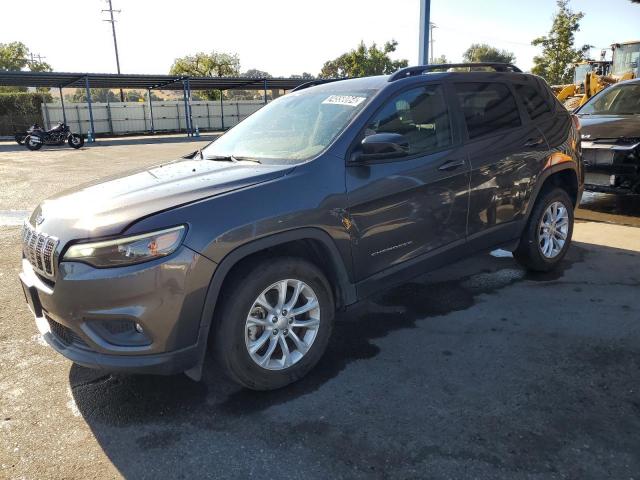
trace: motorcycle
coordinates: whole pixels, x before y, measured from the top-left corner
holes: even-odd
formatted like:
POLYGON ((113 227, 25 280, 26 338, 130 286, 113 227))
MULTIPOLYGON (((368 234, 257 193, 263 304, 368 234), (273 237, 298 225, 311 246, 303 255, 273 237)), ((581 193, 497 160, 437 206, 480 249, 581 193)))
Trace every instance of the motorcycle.
POLYGON ((24 143, 29 150, 38 150, 44 145, 63 145, 66 141, 71 148, 78 149, 84 145, 84 139, 81 135, 72 133, 66 124, 59 122, 57 126, 49 130, 45 130, 35 125, 30 128, 24 138, 24 143))

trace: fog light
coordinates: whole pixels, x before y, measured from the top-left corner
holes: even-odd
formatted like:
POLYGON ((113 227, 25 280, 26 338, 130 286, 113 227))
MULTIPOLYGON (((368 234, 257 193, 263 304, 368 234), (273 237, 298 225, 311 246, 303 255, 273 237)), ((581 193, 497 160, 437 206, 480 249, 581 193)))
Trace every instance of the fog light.
POLYGON ((135 330, 139 333, 143 333, 143 328, 139 323, 135 323, 135 330))

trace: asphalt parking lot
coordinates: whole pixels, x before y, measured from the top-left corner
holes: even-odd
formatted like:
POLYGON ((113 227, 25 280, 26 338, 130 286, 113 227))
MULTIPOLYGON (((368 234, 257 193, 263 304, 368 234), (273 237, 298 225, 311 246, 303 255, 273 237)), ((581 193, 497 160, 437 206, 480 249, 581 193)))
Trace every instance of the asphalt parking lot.
POLYGON ((47 196, 95 178, 172 159, 204 144, 175 137, 160 139, 131 139, 104 141, 77 151, 62 147, 33 152, 9 143, 0 144, 0 455, 0 478, 320 478, 390 478, 621 479, 640 478, 640 198, 588 194, 577 216, 573 246, 558 272, 545 275, 527 274, 505 253, 480 254, 385 292, 339 315, 327 355, 309 376, 293 386, 269 394, 242 390, 218 375, 210 362, 203 382, 195 383, 184 376, 164 377, 111 375, 75 366, 44 345, 28 312, 18 280, 21 218, 47 196))

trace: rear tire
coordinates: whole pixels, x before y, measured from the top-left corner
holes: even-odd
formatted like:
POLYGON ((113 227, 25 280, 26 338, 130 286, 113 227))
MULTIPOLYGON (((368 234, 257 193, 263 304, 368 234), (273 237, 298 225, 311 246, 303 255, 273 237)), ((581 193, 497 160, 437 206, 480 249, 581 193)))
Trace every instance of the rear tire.
POLYGON ((36 142, 32 141, 32 136, 30 135, 25 138, 24 143, 28 149, 33 151, 38 150, 43 147, 42 146, 42 141, 38 142, 36 142))
POLYGON ((573 231, 574 218, 573 203, 566 191, 560 188, 554 188, 542 192, 536 201, 531 213, 526 227, 522 234, 518 247, 514 252, 514 258, 522 265, 531 271, 546 272, 552 270, 562 261, 570 245, 573 231))
POLYGON ((221 296, 222 302, 216 310, 213 345, 215 354, 225 374, 240 385, 253 390, 271 390, 281 388, 302 378, 317 364, 326 349, 333 326, 334 314, 334 304, 329 284, 320 269, 308 261, 293 257, 282 257, 266 259, 242 266, 227 280, 221 296), (284 303, 278 295, 282 284, 284 293, 284 303), (311 306, 316 306, 305 312, 295 313, 311 306))

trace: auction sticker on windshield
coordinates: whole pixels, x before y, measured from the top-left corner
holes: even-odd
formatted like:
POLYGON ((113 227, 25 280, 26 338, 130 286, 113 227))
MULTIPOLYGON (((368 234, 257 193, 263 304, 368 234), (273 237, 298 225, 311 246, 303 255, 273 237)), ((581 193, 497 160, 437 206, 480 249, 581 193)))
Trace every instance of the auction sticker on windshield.
POLYGON ((349 95, 331 95, 321 103, 326 104, 344 105, 348 106, 355 107, 359 105, 364 101, 365 101, 366 97, 357 96, 349 95))

